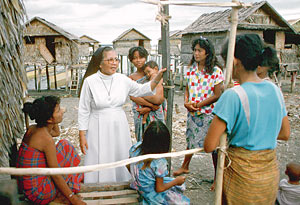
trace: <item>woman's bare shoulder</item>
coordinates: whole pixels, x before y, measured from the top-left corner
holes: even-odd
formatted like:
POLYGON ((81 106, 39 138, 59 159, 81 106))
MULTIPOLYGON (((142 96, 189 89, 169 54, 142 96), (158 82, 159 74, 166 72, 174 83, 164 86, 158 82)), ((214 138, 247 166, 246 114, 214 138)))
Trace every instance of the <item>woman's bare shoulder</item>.
POLYGON ((30 147, 34 148, 38 150, 43 151, 45 146, 49 145, 49 143, 54 143, 54 142, 51 135, 50 134, 46 129, 42 128, 38 128, 35 126, 30 126, 24 136, 23 141, 30 147))

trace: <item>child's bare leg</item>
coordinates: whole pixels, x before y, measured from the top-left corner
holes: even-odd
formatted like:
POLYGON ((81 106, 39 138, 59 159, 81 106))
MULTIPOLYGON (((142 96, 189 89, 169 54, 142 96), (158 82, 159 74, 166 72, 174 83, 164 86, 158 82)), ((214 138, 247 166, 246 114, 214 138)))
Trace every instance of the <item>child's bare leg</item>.
POLYGON ((216 171, 217 168, 218 154, 216 150, 212 152, 212 157, 214 168, 214 181, 210 189, 212 191, 216 190, 215 189, 216 171))
POLYGON ((177 170, 173 172, 173 176, 177 176, 182 174, 186 174, 189 173, 189 165, 192 158, 193 154, 189 154, 191 155, 185 155, 184 161, 181 167, 182 168, 180 168, 177 170))
POLYGON ((146 124, 147 118, 148 117, 150 112, 148 112, 143 115, 142 124, 146 124))

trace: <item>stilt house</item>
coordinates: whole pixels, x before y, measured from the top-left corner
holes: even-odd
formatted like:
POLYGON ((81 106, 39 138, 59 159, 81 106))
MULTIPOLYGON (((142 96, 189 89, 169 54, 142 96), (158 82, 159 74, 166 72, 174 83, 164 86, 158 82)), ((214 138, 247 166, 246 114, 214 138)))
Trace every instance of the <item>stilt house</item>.
MULTIPOLYGON (((300 37, 296 30, 266 1, 253 3, 253 7, 245 8, 240 8, 238 17, 239 15, 237 30, 237 34, 248 33, 255 33, 261 36, 266 43, 274 45, 275 48, 278 52, 281 62, 286 64, 290 67, 299 67, 299 53, 300 37)), ((189 62, 192 55, 191 44, 194 39, 202 36, 210 39, 215 46, 216 53, 220 61, 223 62, 219 55, 223 44, 225 40, 229 35, 230 23, 229 21, 231 13, 231 9, 227 9, 227 10, 203 14, 197 20, 191 24, 183 31, 181 41, 181 59, 186 66, 189 62)))
POLYGON ((131 28, 122 33, 122 34, 113 41, 113 46, 116 51, 119 55, 127 56, 130 48, 136 46, 140 46, 144 47, 150 54, 151 48, 151 46, 150 41, 152 40, 140 32, 135 29, 136 28, 131 28))

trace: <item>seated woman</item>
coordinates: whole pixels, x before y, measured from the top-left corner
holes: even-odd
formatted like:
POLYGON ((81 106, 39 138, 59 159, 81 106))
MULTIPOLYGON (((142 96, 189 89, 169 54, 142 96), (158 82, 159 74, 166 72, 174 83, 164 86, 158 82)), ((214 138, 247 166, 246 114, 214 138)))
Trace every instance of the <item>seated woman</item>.
MULTIPOLYGON (((35 168, 33 167, 44 168, 71 167, 79 165, 81 159, 73 145, 66 140, 60 140, 56 146, 53 137, 60 136, 60 131, 58 125, 62 120, 64 111, 60 106, 60 98, 53 96, 47 96, 36 99, 32 104, 28 102, 24 104, 23 112, 29 114, 31 120, 35 120, 36 125, 31 125, 26 132, 23 138, 22 143, 19 149, 17 163, 17 168, 35 168)), ((23 191, 26 197, 35 204, 47 204, 52 201, 65 203, 78 204, 85 204, 81 199, 74 194, 80 192, 80 183, 83 179, 83 174, 71 174, 69 175, 41 176, 31 175, 18 177, 18 185, 23 191)))

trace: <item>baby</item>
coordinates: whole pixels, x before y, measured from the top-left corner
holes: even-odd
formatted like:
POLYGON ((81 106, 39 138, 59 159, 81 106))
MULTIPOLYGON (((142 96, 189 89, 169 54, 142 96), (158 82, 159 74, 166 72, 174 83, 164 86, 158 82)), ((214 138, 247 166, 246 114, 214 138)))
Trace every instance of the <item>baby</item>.
MULTIPOLYGON (((155 77, 159 70, 158 65, 155 61, 151 60, 146 63, 145 64, 142 69, 149 80, 151 80, 155 77)), ((150 112, 150 111, 143 115, 143 124, 145 124, 148 116, 150 112)), ((162 104, 163 110, 164 111, 164 115, 166 115, 166 100, 164 100, 162 104)), ((157 87, 162 86, 162 79, 157 86, 157 87)))
POLYGON ((281 205, 300 205, 300 182, 299 184, 300 176, 300 164, 296 163, 290 163, 288 164, 287 164, 285 173, 288 177, 290 179, 282 179, 279 184, 279 190, 277 196, 277 202, 281 205))

